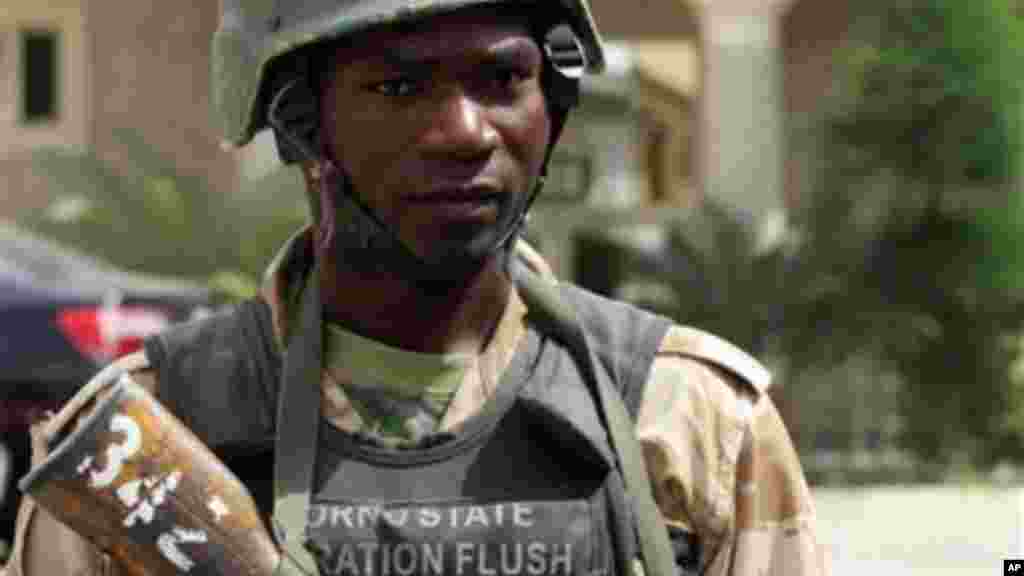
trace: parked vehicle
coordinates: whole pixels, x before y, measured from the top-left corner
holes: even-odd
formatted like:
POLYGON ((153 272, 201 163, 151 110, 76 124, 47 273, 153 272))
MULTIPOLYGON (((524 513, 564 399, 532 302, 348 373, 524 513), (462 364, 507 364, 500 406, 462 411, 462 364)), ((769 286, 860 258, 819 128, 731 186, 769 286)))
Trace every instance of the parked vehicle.
POLYGON ((11 225, 0 224, 0 452, 10 453, 10 469, 0 487, 0 540, 10 540, 20 496, 12 485, 29 468, 29 425, 48 411, 55 410, 106 363, 140 347, 143 338, 170 325, 208 313, 213 297, 205 286, 184 281, 129 272, 11 225))

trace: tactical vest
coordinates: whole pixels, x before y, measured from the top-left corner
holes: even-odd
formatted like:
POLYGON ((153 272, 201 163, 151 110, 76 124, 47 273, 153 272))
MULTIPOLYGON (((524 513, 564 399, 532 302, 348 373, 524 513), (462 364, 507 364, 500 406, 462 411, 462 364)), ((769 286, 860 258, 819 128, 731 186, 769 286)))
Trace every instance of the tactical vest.
MULTIPOLYGON (((502 574, 630 574, 630 560, 637 556, 636 518, 592 391, 587 386, 578 361, 552 328, 552 320, 529 311, 528 330, 489 403, 454 434, 440 434, 413 448, 385 448, 321 422, 311 503, 307 516, 307 538, 323 574, 356 574, 364 576, 404 576, 410 574, 449 574, 491 576, 502 574)), ((258 298, 205 321, 180 326, 145 342, 146 353, 158 376, 158 397, 239 475, 269 519, 275 500, 271 475, 282 358, 274 342, 268 305, 258 298)), ((636 414, 653 357, 671 321, 563 284, 558 293, 577 313, 596 356, 595 369, 620 393, 631 416, 636 414)))

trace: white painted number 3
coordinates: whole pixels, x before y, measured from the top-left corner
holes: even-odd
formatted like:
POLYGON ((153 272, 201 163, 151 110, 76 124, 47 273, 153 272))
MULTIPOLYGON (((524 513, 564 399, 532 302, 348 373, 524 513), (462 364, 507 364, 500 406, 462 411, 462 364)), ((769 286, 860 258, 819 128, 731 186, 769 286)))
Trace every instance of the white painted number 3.
POLYGON ((138 424, 130 417, 122 414, 118 414, 113 416, 110 422, 110 431, 123 433, 124 437, 122 443, 113 443, 106 448, 105 467, 101 470, 90 470, 89 482, 91 487, 95 489, 105 488, 114 482, 120 474, 125 460, 135 455, 140 449, 142 445, 142 434, 138 424))
MULTIPOLYGON (((109 430, 123 434, 122 441, 110 444, 106 449, 104 467, 98 470, 93 467, 94 461, 91 455, 86 457, 77 468, 80 474, 89 473, 89 485, 94 489, 101 489, 112 485, 119 477, 126 461, 137 454, 142 447, 142 432, 137 422, 128 415, 116 414, 110 419, 109 430)), ((133 480, 118 488, 116 493, 121 502, 131 511, 124 521, 125 527, 130 528, 140 519, 144 525, 152 522, 156 510, 177 487, 183 474, 176 470, 162 478, 157 476, 133 480), (143 496, 143 486, 148 492, 143 496)), ((191 530, 177 526, 159 535, 156 544, 161 554, 181 572, 189 573, 196 563, 178 547, 182 545, 203 544, 207 542, 207 534, 202 530, 191 530)))

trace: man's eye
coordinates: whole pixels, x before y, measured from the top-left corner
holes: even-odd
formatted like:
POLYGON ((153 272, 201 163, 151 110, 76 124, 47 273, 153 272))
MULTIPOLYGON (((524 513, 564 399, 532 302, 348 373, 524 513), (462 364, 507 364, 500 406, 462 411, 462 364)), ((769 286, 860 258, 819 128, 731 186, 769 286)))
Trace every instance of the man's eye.
POLYGON ((493 74, 493 80, 496 86, 505 90, 509 90, 513 89, 521 83, 529 79, 532 75, 530 71, 516 67, 503 67, 495 70, 493 74))
POLYGON ((422 90, 422 83, 418 80, 410 78, 397 78, 371 84, 369 88, 371 91, 381 95, 392 97, 402 97, 414 94, 422 90))

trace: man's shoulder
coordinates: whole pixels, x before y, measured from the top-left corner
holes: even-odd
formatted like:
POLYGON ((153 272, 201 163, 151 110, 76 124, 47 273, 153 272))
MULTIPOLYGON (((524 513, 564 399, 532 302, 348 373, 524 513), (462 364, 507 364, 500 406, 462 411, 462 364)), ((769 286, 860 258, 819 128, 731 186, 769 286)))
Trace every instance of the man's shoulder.
POLYGON ((223 308, 211 315, 174 325, 145 339, 142 349, 115 359, 98 371, 79 391, 106 388, 123 378, 129 378, 160 398, 165 392, 161 380, 161 374, 174 374, 183 370, 187 366, 194 366, 200 370, 208 369, 213 356, 223 360, 226 349, 241 350, 240 346, 229 344, 231 340, 245 341, 239 338, 239 332, 253 329, 250 319, 245 318, 253 313, 244 308, 251 307, 248 303, 244 306, 232 306, 223 308))
POLYGON ((658 317, 641 308, 635 306, 630 303, 608 297, 571 283, 559 283, 559 290, 563 298, 570 302, 584 324, 592 330, 596 329, 607 330, 621 330, 628 327, 633 327, 655 321, 658 317), (607 326, 595 326, 600 323, 607 326))
POLYGON ((686 366, 711 372, 724 384, 756 399, 767 392, 772 383, 772 374, 764 365, 750 354, 727 340, 709 332, 685 325, 673 324, 666 332, 657 352, 658 363, 679 370, 686 366))
POLYGON ((772 383, 772 375, 766 366, 749 353, 726 339, 704 330, 681 324, 627 302, 606 297, 572 284, 562 283, 561 287, 564 294, 570 297, 582 313, 584 322, 592 332, 596 330, 599 336, 605 331, 610 339, 617 333, 618 340, 638 344, 639 336, 644 330, 662 335, 655 343, 654 358, 686 358, 725 374, 727 378, 755 392, 759 395, 767 391, 772 383))
POLYGON ((248 344, 253 340, 272 342, 273 338, 269 332, 271 312, 267 303, 258 297, 225 307, 206 317, 175 325, 146 339, 143 346, 153 368, 161 371, 167 363, 183 361, 181 357, 191 357, 197 355, 222 355, 226 352, 238 350, 243 343, 248 344))
POLYGON ((674 324, 669 329, 659 348, 647 382, 637 421, 638 435, 645 444, 665 453, 666 462, 672 461, 670 455, 701 463, 688 466, 680 463, 659 470, 663 473, 680 474, 682 483, 694 490, 685 500, 699 506, 689 511, 697 516, 688 519, 714 532, 727 526, 733 497, 722 497, 732 491, 736 467, 743 445, 759 413, 772 410, 773 402, 766 392, 772 380, 768 370, 749 354, 725 339, 696 328, 674 324), (710 470, 713 477, 698 479, 690 476, 694 470, 710 470), (696 485, 709 480, 714 486, 696 485))

